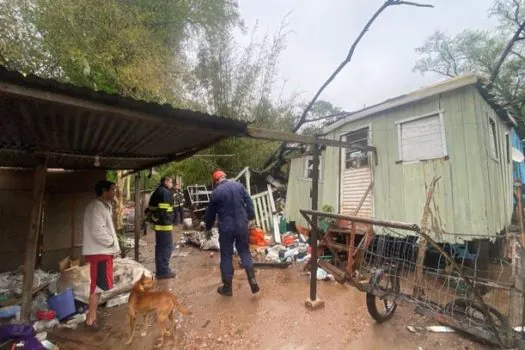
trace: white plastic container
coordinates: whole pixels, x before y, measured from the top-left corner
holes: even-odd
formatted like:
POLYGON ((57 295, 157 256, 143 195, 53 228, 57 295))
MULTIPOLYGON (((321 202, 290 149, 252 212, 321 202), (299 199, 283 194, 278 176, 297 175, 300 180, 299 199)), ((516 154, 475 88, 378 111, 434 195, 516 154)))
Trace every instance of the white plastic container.
POLYGON ((192 218, 185 218, 183 219, 184 227, 188 229, 191 228, 192 228, 192 218))

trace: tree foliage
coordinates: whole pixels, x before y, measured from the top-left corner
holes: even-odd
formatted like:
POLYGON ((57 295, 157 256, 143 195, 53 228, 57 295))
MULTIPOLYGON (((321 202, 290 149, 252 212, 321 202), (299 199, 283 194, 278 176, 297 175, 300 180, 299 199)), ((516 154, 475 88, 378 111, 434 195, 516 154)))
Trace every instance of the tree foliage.
POLYGON ((466 30, 454 36, 450 36, 439 30, 427 39, 424 45, 415 50, 420 56, 413 70, 421 73, 432 72, 445 76, 452 77, 469 72, 475 72, 489 80, 497 72, 491 85, 501 104, 506 107, 517 117, 522 121, 520 128, 523 129, 523 121, 525 117, 525 49, 523 27, 525 23, 525 9, 518 0, 495 0, 489 14, 498 20, 498 26, 496 31, 466 30), (506 47, 510 47, 509 55, 504 55, 506 47), (498 68, 499 61, 503 58, 502 68, 498 68))

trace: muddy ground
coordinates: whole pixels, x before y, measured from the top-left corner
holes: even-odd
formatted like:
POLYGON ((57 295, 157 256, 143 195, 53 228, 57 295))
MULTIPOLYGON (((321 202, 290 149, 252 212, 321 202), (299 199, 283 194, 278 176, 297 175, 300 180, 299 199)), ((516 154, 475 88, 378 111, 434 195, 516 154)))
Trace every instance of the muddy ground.
MULTIPOLYGON (((172 265, 177 273, 176 280, 158 282, 158 288, 173 290, 182 303, 191 309, 192 314, 181 319, 174 339, 165 340, 163 348, 168 349, 319 349, 323 348, 340 349, 404 349, 488 349, 455 333, 411 333, 406 326, 424 326, 437 324, 424 317, 414 314, 410 308, 399 308, 391 320, 383 324, 377 324, 369 317, 365 303, 365 295, 349 286, 323 281, 318 283, 318 296, 325 301, 325 308, 314 311, 307 310, 303 304, 309 294, 309 278, 302 274, 302 263, 287 269, 261 269, 256 272, 262 291, 256 296, 251 295, 244 271, 237 269, 234 281, 234 298, 225 298, 217 294, 216 290, 220 280, 218 253, 202 252, 190 246, 184 246, 174 250, 172 265), (187 252, 188 256, 176 256, 181 253, 187 252)), ((129 330, 126 314, 126 305, 110 309, 103 309, 100 314, 103 331, 92 334, 82 329, 72 330, 57 330, 48 337, 62 349, 154 349, 158 343, 159 331, 151 318, 147 336, 141 336, 141 323, 138 328, 132 346, 125 346, 129 330)), ((148 234, 144 239, 148 245, 142 251, 145 266, 154 270, 154 235, 148 234)), ((175 235, 175 243, 181 238, 178 231, 175 235)))

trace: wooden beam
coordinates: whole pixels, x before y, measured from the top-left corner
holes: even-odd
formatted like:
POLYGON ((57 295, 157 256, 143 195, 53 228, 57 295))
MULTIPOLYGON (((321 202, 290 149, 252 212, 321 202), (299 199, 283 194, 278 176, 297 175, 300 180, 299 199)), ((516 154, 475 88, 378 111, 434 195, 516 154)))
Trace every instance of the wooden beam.
POLYGON ((141 208, 141 190, 140 173, 135 173, 135 187, 134 198, 135 204, 134 227, 134 236, 135 240, 134 253, 134 257, 135 261, 139 262, 139 243, 142 225, 141 224, 142 211, 141 208))
POLYGON ((302 135, 292 133, 273 130, 259 128, 247 127, 247 133, 249 137, 274 141, 281 141, 295 143, 318 145, 342 148, 348 148, 368 152, 376 152, 376 147, 372 146, 365 146, 355 143, 348 143, 341 141, 302 135))
POLYGON ((516 185, 518 186, 515 185, 515 191, 517 203, 516 209, 517 211, 517 219, 519 220, 520 234, 520 238, 521 246, 525 248, 525 231, 523 215, 523 193, 521 184, 516 185))
POLYGON ((417 257, 416 264, 415 282, 413 290, 413 296, 417 299, 424 297, 425 293, 424 289, 421 287, 424 275, 424 260, 426 253, 428 241, 426 237, 428 233, 429 220, 431 214, 430 205, 435 187, 440 178, 441 177, 434 177, 429 185, 424 206, 422 212, 421 224, 420 229, 418 253, 417 257))
POLYGON ((23 269, 24 273, 22 294, 21 317, 22 321, 28 321, 30 316, 32 301, 32 294, 38 239, 38 235, 40 231, 41 227, 42 208, 45 189, 47 171, 47 167, 45 164, 41 164, 36 168, 34 176, 33 197, 30 221, 30 226, 27 241, 26 251, 23 269))
POLYGON ((374 182, 372 179, 367 189, 363 195, 358 205, 353 214, 353 216, 357 216, 361 208, 373 187, 374 182))

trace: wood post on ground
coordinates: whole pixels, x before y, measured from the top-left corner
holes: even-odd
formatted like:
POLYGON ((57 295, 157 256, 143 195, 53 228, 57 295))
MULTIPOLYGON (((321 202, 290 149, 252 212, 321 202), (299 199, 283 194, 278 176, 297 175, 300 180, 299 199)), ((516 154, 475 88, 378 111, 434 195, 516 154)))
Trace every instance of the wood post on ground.
POLYGON ((135 182, 134 180, 135 185, 134 200, 135 205, 134 224, 134 239, 135 243, 134 248, 134 257, 135 261, 139 262, 139 244, 141 229, 142 225, 141 224, 142 212, 141 207, 141 189, 140 176, 140 172, 135 174, 135 182))
MULTIPOLYGON (((419 235, 419 243, 418 254, 416 264, 416 277, 414 287, 413 294, 415 298, 419 298, 424 295, 424 291, 421 286, 423 278, 423 267, 424 259, 427 247, 427 241, 423 235, 419 235)), ((433 194, 435 187, 440 178, 441 177, 434 177, 431 182, 428 188, 425 202, 422 213, 420 229, 424 234, 428 234, 428 223, 431 212, 430 211, 430 204, 433 194)))
POLYGON ((47 167, 45 163, 38 165, 34 174, 33 197, 31 212, 30 223, 23 269, 24 274, 23 281, 21 315, 22 321, 28 321, 31 311, 34 274, 36 258, 38 239, 42 224, 41 220, 42 216, 42 210, 47 172, 47 167))

